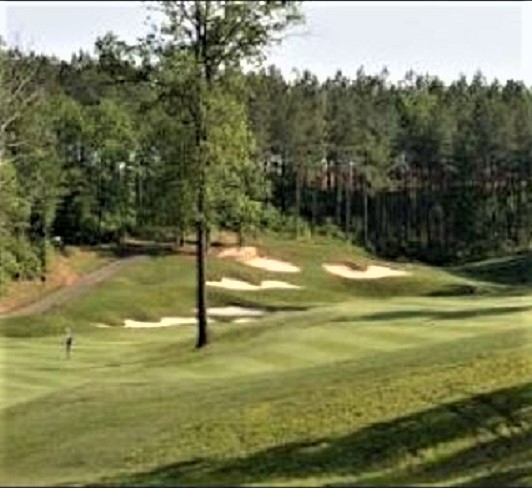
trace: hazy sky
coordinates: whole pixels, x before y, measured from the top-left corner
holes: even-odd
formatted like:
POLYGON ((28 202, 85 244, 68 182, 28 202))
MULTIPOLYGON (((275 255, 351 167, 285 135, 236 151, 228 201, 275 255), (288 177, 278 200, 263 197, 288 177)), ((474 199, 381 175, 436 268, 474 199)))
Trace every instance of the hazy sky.
MULTIPOLYGON (((387 2, 383 1, 363 2, 315 2, 304 3, 307 20, 306 26, 298 28, 278 47, 272 49, 269 61, 279 66, 287 76, 295 68, 300 69, 308 68, 322 79, 340 69, 346 74, 354 76, 358 68, 363 64, 367 73, 377 73, 386 65, 393 80, 401 79, 408 69, 439 76, 446 81, 456 79, 461 72, 470 77, 480 68, 489 80, 496 76, 502 82, 508 79, 522 79, 532 86, 532 2, 387 2)), ((81 48, 91 49, 97 36, 111 30, 127 41, 132 41, 146 31, 144 20, 146 16, 145 6, 139 2, 25 2, 5 1, 0 4, 0 34, 10 42, 68 59, 71 53, 81 48)))

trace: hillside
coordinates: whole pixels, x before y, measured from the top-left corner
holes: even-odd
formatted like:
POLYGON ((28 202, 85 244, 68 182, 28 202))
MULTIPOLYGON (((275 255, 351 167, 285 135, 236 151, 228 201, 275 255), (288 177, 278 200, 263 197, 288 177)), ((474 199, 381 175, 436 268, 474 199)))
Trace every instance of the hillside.
POLYGON ((256 307, 269 313, 249 323, 230 323, 225 319, 211 324, 212 344, 200 352, 193 350, 195 328, 190 326, 128 329, 122 326, 126 319, 145 321, 193 313, 193 260, 187 256, 163 256, 130 266, 89 293, 45 316, 1 320, 4 436, 0 454, 4 462, 1 484, 122 484, 163 485, 183 483, 280 484, 286 485, 436 483, 474 485, 532 483, 530 418, 532 397, 529 322, 531 314, 528 297, 472 282, 440 270, 414 265, 392 264, 411 271, 409 276, 372 280, 347 280, 328 274, 321 266, 326 261, 351 262, 361 267, 373 258, 336 242, 287 243, 272 237, 253 243, 265 255, 298 265, 300 273, 282 274, 260 270, 231 259, 210 258, 209 279, 228 277, 258 283, 265 279, 283 280, 304 287, 298 290, 237 291, 209 288, 210 306, 256 307), (72 360, 64 360, 60 342, 64 326, 73 327, 75 340, 72 360), (481 292, 462 296, 432 296, 436 291, 465 284, 481 292))

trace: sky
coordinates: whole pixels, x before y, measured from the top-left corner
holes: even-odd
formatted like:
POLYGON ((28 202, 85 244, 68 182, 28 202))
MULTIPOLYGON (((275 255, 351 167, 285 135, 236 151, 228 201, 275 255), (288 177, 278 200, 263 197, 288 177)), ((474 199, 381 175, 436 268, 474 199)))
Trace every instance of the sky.
MULTIPOLYGON (((364 66, 365 73, 374 74, 387 67, 392 81, 400 80, 410 68, 419 73, 437 76, 447 82, 457 79, 462 73, 470 79, 479 68, 489 81, 495 78, 504 83, 507 79, 522 80, 528 85, 532 85, 532 2, 516 2, 507 0, 498 2, 436 2, 358 1, 332 2, 308 1, 303 4, 307 24, 291 30, 282 44, 269 50, 267 64, 276 64, 288 78, 293 78, 296 70, 308 69, 322 80, 340 70, 346 75, 354 77, 359 67, 364 66)), ((91 50, 97 37, 111 30, 121 38, 130 42, 147 32, 145 5, 141 2, 85 1, 26 2, 4 1, 0 3, 0 35, 10 43, 67 59, 80 49, 91 50)))

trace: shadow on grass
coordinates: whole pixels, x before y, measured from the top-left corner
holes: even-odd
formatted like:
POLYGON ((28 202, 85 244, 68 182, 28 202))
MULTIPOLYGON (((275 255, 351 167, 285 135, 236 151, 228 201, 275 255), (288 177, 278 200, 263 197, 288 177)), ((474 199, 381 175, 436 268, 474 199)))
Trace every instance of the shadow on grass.
POLYGON ((451 284, 453 285, 448 285, 440 289, 426 293, 425 296, 434 297, 452 297, 456 296, 481 295, 487 295, 490 291, 485 289, 485 288, 467 284, 451 284))
POLYGON ((294 312, 303 312, 307 311, 312 308, 308 306, 290 305, 277 305, 265 303, 261 303, 260 301, 256 300, 241 298, 234 300, 226 300, 226 306, 244 307, 245 308, 247 307, 262 311, 266 313, 294 312))
POLYGON ((491 440, 480 443, 438 461, 424 465, 405 476, 400 482, 420 481, 424 483, 432 483, 440 481, 445 481, 449 474, 465 476, 470 479, 455 484, 452 486, 513 486, 517 483, 521 483, 528 478, 532 481, 532 463, 522 464, 524 459, 529 458, 532 451, 532 432, 526 428, 521 430, 517 429, 491 440))
POLYGON ((522 468, 514 468, 504 471, 481 476, 460 484, 455 484, 456 487, 488 487, 511 486, 532 486, 532 465, 522 468))
POLYGON ((363 322, 372 321, 381 321, 404 320, 409 319, 424 318, 432 320, 461 320, 486 317, 503 315, 528 311, 532 309, 530 306, 509 306, 505 307, 487 308, 487 307, 464 310, 412 310, 400 311, 382 312, 365 315, 355 319, 338 318, 337 321, 363 322))
POLYGON ((532 251, 524 254, 470 264, 450 269, 451 272, 459 276, 489 282, 506 285, 528 286, 532 285, 532 251))
POLYGON ((227 460, 219 459, 195 459, 166 466, 120 479, 102 481, 102 485, 154 485, 201 484, 242 484, 311 478, 344 477, 356 478, 389 469, 392 474, 386 477, 385 483, 397 483, 406 480, 418 483, 428 479, 442 482, 465 475, 475 479, 469 486, 487 486, 493 481, 509 483, 530 473, 523 465, 502 467, 499 463, 508 458, 532 451, 532 439, 530 427, 530 408, 532 400, 532 382, 515 387, 502 389, 487 394, 475 395, 459 401, 438 405, 430 409, 389 421, 372 424, 343 437, 317 438, 310 441, 285 444, 257 452, 247 457, 227 460), (433 460, 434 449, 446 443, 462 439, 473 442, 473 447, 466 447, 457 454, 433 460), (400 467, 407 458, 416 460, 411 469, 400 467), (484 441, 478 440, 482 434, 484 441))

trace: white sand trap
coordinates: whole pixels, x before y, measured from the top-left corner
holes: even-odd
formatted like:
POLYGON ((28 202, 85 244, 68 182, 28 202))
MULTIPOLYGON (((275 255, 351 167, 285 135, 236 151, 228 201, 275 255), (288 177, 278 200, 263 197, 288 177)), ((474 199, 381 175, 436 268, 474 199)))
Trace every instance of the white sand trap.
POLYGON ((241 317, 243 318, 238 318, 232 321, 234 323, 248 323, 257 320, 256 318, 250 317, 241 317))
POLYGON ((250 246, 245 246, 243 247, 231 247, 222 251, 218 255, 218 257, 223 258, 230 257, 240 259, 250 259, 258 256, 258 253, 256 247, 250 246))
POLYGON ((409 272, 401 270, 395 270, 389 267, 374 265, 370 265, 365 271, 356 270, 346 265, 323 264, 323 268, 330 273, 342 277, 350 279, 357 279, 361 280, 368 279, 377 279, 410 275, 409 272))
POLYGON ((158 322, 148 322, 136 321, 127 319, 124 322, 126 328, 149 328, 164 327, 182 325, 195 325, 197 321, 195 317, 166 317, 168 318, 163 318, 158 322))
POLYGON ((263 269, 273 272, 290 273, 296 273, 301 270, 296 266, 286 262, 267 258, 254 258, 249 260, 241 261, 246 265, 263 269))
POLYGON ((253 309, 235 306, 229 306, 227 307, 209 308, 207 312, 209 316, 228 317, 256 317, 265 315, 266 312, 262 310, 253 309))
MULTIPOLYGON (((158 322, 146 322, 130 320, 128 319, 124 321, 124 328, 154 328, 184 325, 197 325, 197 317, 167 317, 162 319, 158 322)), ((216 322, 211 317, 243 317, 247 318, 252 317, 259 317, 265 315, 266 311, 233 306, 227 306, 229 307, 207 308, 207 314, 212 322, 216 322)))
POLYGON ((207 286, 227 289, 249 291, 260 289, 260 286, 254 285, 250 283, 244 281, 228 278, 223 277, 220 281, 207 281, 206 284, 207 286))
POLYGON ((100 323, 99 323, 92 324, 96 327, 101 328, 111 328, 111 326, 104 324, 100 323))
POLYGON ((301 286, 291 284, 286 282, 271 280, 265 280, 267 281, 262 281, 260 285, 261 289, 301 289, 301 286))
POLYGON ((299 289, 302 287, 281 281, 262 281, 260 285, 254 285, 244 281, 223 277, 220 281, 216 282, 210 281, 207 282, 207 286, 228 289, 246 291, 252 291, 268 289, 299 289))
POLYGON ((251 245, 246 247, 234 247, 223 250, 218 255, 218 257, 223 258, 231 257, 244 264, 274 272, 291 273, 300 272, 299 268, 290 263, 265 257, 259 257, 257 249, 251 245))

